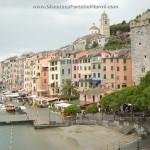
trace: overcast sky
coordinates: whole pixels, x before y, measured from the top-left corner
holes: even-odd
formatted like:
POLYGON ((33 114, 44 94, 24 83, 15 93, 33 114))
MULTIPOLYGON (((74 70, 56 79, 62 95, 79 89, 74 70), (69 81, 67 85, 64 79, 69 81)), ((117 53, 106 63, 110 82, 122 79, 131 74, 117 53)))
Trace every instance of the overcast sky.
POLYGON ((53 3, 70 4, 90 4, 90 3, 102 5, 103 4, 113 4, 118 5, 119 9, 105 9, 109 16, 111 24, 118 23, 124 20, 128 21, 144 11, 149 8, 150 4, 150 0, 0 0, 0 60, 1 60, 10 56, 17 55, 31 51, 35 52, 43 50, 48 50, 58 48, 68 44, 74 41, 78 37, 87 34, 89 28, 94 21, 99 26, 99 20, 100 16, 104 9, 65 9, 61 10, 55 9, 33 9, 33 5, 42 4, 48 5, 53 3))

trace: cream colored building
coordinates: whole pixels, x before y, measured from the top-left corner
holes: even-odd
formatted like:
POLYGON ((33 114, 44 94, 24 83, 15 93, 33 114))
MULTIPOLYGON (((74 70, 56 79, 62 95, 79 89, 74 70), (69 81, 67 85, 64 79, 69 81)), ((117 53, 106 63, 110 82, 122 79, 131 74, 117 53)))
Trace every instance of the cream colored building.
POLYGON ((12 57, 7 59, 3 61, 2 62, 2 78, 5 88, 11 91, 13 90, 17 90, 17 81, 18 83, 17 76, 17 72, 18 66, 17 61, 17 57, 12 57))
POLYGON ((25 91, 29 93, 29 94, 41 96, 43 92, 47 92, 48 88, 48 79, 46 80, 47 79, 43 76, 48 76, 47 71, 48 73, 48 61, 55 58, 57 55, 58 54, 54 51, 45 51, 43 52, 42 52, 30 55, 26 57, 24 64, 24 87, 25 91), (44 75, 43 73, 44 71, 44 75))

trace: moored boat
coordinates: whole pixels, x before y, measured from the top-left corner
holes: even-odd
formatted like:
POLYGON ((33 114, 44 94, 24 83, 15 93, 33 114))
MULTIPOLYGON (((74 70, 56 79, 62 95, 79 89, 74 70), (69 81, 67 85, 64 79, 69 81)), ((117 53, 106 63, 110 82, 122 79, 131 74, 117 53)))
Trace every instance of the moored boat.
POLYGON ((7 104, 6 107, 6 111, 9 112, 15 112, 15 106, 12 104, 7 104))

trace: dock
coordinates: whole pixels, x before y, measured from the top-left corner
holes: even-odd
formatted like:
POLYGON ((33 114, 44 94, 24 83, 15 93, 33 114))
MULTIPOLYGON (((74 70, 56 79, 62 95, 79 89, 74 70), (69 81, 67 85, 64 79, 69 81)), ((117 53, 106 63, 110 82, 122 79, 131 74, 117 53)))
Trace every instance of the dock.
POLYGON ((7 125, 21 125, 28 124, 33 125, 34 124, 34 120, 9 120, 7 121, 0 121, 0 126, 7 125))
POLYGON ((62 127, 66 127, 71 126, 69 124, 65 123, 58 123, 54 121, 48 122, 50 123, 44 122, 34 121, 34 125, 33 123, 35 129, 44 129, 49 128, 62 127))

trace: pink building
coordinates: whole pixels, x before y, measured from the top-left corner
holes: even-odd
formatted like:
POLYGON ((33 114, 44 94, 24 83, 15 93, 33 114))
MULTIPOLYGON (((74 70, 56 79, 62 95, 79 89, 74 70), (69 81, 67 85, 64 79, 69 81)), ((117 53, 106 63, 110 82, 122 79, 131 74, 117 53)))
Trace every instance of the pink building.
POLYGON ((101 99, 102 97, 112 92, 112 90, 104 88, 97 87, 99 88, 93 88, 89 89, 86 91, 80 93, 80 105, 86 105, 94 103, 98 103, 101 99))

